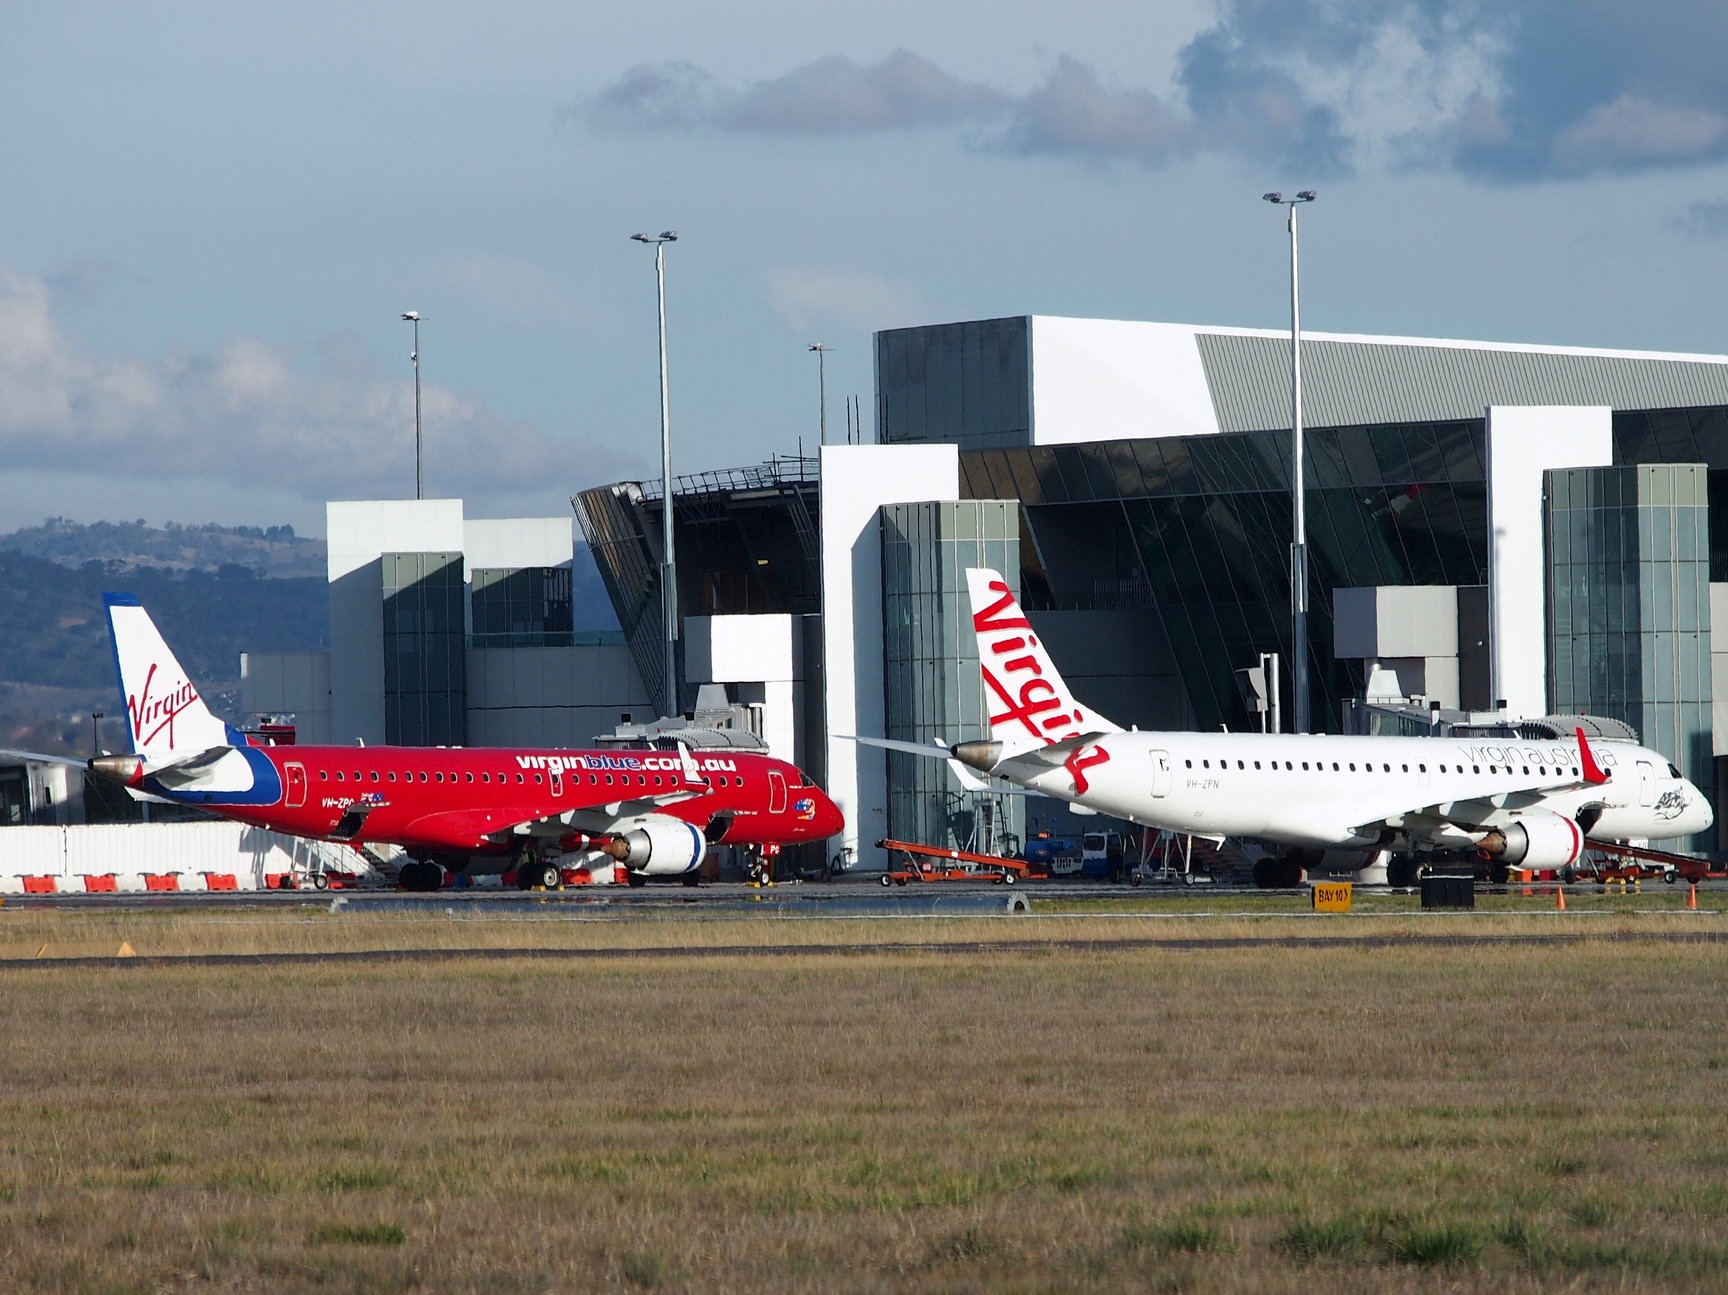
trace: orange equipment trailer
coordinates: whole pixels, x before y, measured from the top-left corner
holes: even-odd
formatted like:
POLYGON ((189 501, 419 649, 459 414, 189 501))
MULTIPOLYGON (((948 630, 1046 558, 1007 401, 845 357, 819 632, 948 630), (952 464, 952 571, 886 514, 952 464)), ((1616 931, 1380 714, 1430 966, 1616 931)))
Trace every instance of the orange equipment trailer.
POLYGON ((948 848, 933 847, 887 839, 876 841, 877 847, 904 856, 904 867, 890 869, 882 874, 881 885, 905 885, 911 882, 971 881, 986 880, 1012 886, 1017 880, 1033 875, 1024 861, 948 848))

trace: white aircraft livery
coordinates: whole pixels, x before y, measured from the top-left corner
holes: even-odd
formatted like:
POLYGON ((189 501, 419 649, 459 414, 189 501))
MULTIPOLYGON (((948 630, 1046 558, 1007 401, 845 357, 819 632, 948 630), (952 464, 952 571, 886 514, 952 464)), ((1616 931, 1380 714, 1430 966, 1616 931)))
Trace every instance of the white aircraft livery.
POLYGON ((1214 838, 1249 837, 1286 848, 1284 855, 1257 864, 1256 879, 1265 886, 1300 885, 1305 865, 1350 870, 1387 862, 1393 884, 1409 884, 1421 855, 1467 850, 1496 870, 1513 866, 1560 867, 1576 862, 1589 841, 1620 842, 1688 837, 1711 827, 1714 815, 1704 796, 1661 754, 1630 742, 1586 739, 1535 742, 1501 739, 1126 731, 1076 702, 1002 577, 992 570, 967 570, 983 683, 990 708, 990 738, 944 748, 878 740, 875 744, 950 759, 1028 790, 1147 826, 1214 838))

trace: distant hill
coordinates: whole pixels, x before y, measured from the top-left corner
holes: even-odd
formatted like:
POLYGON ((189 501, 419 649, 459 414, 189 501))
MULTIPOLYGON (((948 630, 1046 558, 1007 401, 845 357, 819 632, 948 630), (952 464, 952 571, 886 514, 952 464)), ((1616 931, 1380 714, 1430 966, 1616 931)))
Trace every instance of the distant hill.
POLYGON ((101 710, 108 716, 104 746, 122 747, 121 706, 101 598, 108 589, 133 593, 142 600, 212 706, 235 719, 240 652, 327 650, 329 641, 327 584, 323 576, 264 580, 247 567, 229 564, 216 571, 164 569, 93 560, 74 566, 0 549, 0 746, 51 751, 89 751, 90 711, 101 710))
POLYGON ((141 521, 82 524, 51 516, 42 525, 0 535, 0 548, 63 565, 80 566, 89 561, 102 562, 121 572, 143 567, 176 572, 201 571, 214 572, 225 566, 246 567, 267 578, 323 577, 326 572, 326 549, 323 541, 296 536, 291 526, 264 527, 168 524, 157 529, 141 521))
MULTIPOLYGON (((80 524, 52 516, 44 524, 0 536, 0 747, 87 754, 91 744, 91 712, 103 711, 103 746, 124 747, 121 711, 102 603, 104 591, 128 591, 141 599, 215 710, 238 720, 238 659, 242 652, 328 651, 330 635, 324 542, 295 536, 291 527, 148 526, 141 522, 80 524)), ((618 624, 591 555, 579 544, 572 574, 576 629, 613 629, 618 624)))

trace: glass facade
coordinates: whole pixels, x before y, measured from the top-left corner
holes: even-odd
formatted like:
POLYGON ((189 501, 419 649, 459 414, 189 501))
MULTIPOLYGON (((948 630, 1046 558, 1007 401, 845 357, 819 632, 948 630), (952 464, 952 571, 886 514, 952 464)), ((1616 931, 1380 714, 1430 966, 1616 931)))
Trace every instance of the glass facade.
MULTIPOLYGON (((989 737, 988 719, 971 619, 965 569, 980 566, 999 570, 1016 589, 1021 562, 1017 502, 983 499, 890 505, 881 508, 884 605, 884 653, 886 737, 922 744, 946 744, 989 737)), ((945 763, 891 750, 888 754, 888 833, 896 840, 996 852, 1019 844, 1024 832, 1024 798, 964 792, 945 763)))
MULTIPOLYGON (((1289 553, 1291 519, 1288 432, 1255 433, 961 451, 962 494, 977 498, 1019 498, 1027 528, 1025 605, 1030 609, 1095 610, 1154 608, 1163 619, 1199 729, 1247 726, 1232 674, 1271 650, 1290 660, 1289 553)), ((1343 702, 1358 685, 1332 657, 1332 592, 1335 588, 1411 584, 1480 585, 1486 581, 1487 503, 1481 419, 1446 422, 1309 429, 1306 483, 1310 577, 1310 674, 1315 727, 1337 727, 1343 702)))
POLYGON ((1710 580, 1728 583, 1728 407, 1696 407, 1691 408, 1617 411, 1613 417, 1614 457, 1617 464, 1660 463, 1697 463, 1707 467, 1710 511, 1723 520, 1712 528, 1710 540, 1710 580))
POLYGON ((474 569, 470 575, 471 645, 482 648, 571 646, 573 639, 572 573, 569 567, 507 569, 474 569))
POLYGON ((464 745, 466 741, 464 562, 462 553, 383 553, 382 557, 385 735, 391 745, 464 745))
MULTIPOLYGON (((674 478, 674 542, 680 616, 767 613, 814 614, 821 610, 819 558, 819 497, 815 459, 783 458, 749 468, 674 478)), ((658 702, 665 696, 664 635, 660 572, 663 519, 660 482, 599 486, 571 498, 647 694, 658 702)), ((683 702, 689 705, 694 693, 685 688, 683 702)))
POLYGON ((884 331, 876 334, 878 440, 882 443, 943 442, 971 448, 1027 445, 1031 439, 1030 319, 1024 316, 884 331))
POLYGON ((1552 470, 1545 474, 1545 522, 1548 556, 1548 669, 1551 711, 1605 715, 1633 725, 1647 745, 1663 753, 1701 788, 1713 789, 1709 583, 1711 560, 1708 468, 1702 463, 1552 470))

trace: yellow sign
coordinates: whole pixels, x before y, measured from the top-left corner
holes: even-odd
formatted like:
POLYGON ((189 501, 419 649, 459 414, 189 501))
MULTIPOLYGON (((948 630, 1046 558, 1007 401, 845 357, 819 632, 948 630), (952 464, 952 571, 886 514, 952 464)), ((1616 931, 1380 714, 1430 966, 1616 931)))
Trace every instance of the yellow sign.
POLYGON ((1353 883, 1343 882, 1341 883, 1316 883, 1312 888, 1312 906, 1315 911, 1347 913, 1351 911, 1352 903, 1353 883))

